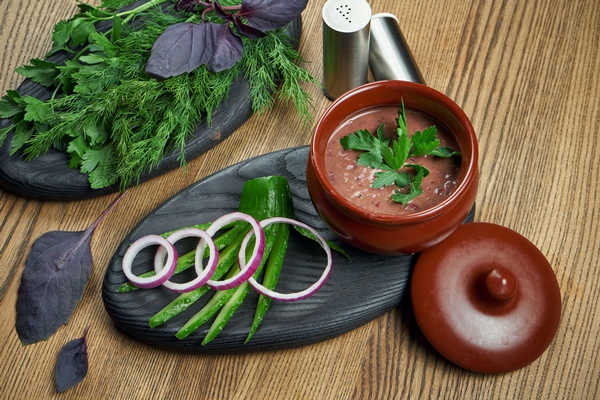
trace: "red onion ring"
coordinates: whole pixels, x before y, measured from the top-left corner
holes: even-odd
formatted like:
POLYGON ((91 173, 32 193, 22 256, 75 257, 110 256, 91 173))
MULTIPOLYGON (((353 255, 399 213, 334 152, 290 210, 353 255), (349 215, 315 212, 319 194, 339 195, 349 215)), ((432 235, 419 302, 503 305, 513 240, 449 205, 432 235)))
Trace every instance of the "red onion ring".
POLYGON ((247 280, 255 291, 272 299, 284 302, 291 302, 307 298, 317 292, 325 283, 331 272, 333 263, 331 250, 326 241, 315 229, 299 221, 283 217, 275 217, 259 221, 249 215, 239 212, 235 212, 223 216, 214 221, 206 231, 194 228, 186 228, 176 231, 166 238, 156 235, 148 235, 141 238, 132 243, 123 258, 123 271, 127 278, 135 285, 141 288, 153 288, 162 284, 169 289, 178 293, 189 292, 206 284, 214 290, 224 290, 236 287, 247 280), (327 257, 327 264, 320 278, 308 288, 298 292, 285 294, 268 289, 256 281, 253 276, 263 259, 265 244, 264 227, 274 223, 284 223, 301 227, 312 233, 326 253, 327 257), (218 264, 219 253, 212 237, 217 231, 237 220, 247 221, 253 228, 243 239, 238 255, 238 259, 240 271, 233 277, 219 281, 210 280, 218 264), (191 236, 200 237, 195 256, 195 266, 197 277, 192 281, 180 284, 169 281, 176 268, 178 257, 174 243, 183 238, 191 236), (151 245, 159 245, 154 262, 155 276, 143 278, 137 276, 132 273, 133 260, 140 250, 151 245), (245 256, 248 244, 253 235, 257 239, 252 254, 247 263, 245 256), (209 258, 206 269, 202 264, 205 248, 209 245, 209 258), (168 259, 164 262, 165 252, 168 259))
MULTIPOLYGON (((273 291, 258 283, 251 275, 248 280, 249 284, 259 293, 272 299, 284 302, 291 302, 307 298, 311 296, 321 288, 329 277, 333 264, 331 249, 324 238, 313 228, 299 221, 293 219, 282 217, 274 217, 260 221, 260 224, 262 228, 274 223, 285 223, 301 227, 307 230, 313 234, 327 254, 327 264, 320 278, 312 285, 308 288, 298 292, 286 294, 273 291)), ((247 242, 245 238, 239 253, 244 255, 247 242)), ((244 265, 243 260, 240 260, 240 268, 244 265)))
MULTIPOLYGON (((166 238, 169 242, 173 244, 182 239, 188 237, 197 237, 201 238, 197 246, 195 254, 195 262, 194 264, 197 276, 195 279, 184 283, 177 283, 167 280, 162 283, 165 287, 177 293, 184 293, 192 291, 206 284, 215 272, 218 262, 219 255, 217 247, 211 236, 205 231, 195 228, 184 228, 173 233, 166 238), (203 268, 204 251, 208 243, 209 249, 209 259, 207 263, 207 267, 203 268)), ((164 257, 166 251, 163 246, 157 250, 154 263, 154 268, 157 273, 162 270, 164 257)))
POLYGON ((206 283, 209 287, 215 290, 224 290, 233 288, 248 280, 255 273, 263 258, 265 245, 265 238, 263 229, 257 220, 249 215, 239 212, 233 212, 219 218, 212 223, 206 231, 212 236, 221 228, 235 221, 242 220, 250 223, 252 229, 244 239, 246 244, 253 233, 256 238, 256 243, 252 254, 246 265, 245 256, 246 246, 240 252, 238 257, 239 261, 240 271, 231 278, 218 281, 210 280, 206 283))
POLYGON ((166 239, 158 235, 147 235, 138 239, 131 244, 123 257, 123 271, 128 280, 133 284, 138 287, 147 289, 159 286, 169 279, 173 274, 177 264, 178 256, 173 244, 166 239), (166 249, 167 255, 167 259, 162 268, 157 271, 156 275, 149 277, 139 277, 132 273, 132 269, 133 261, 137 254, 143 249, 153 245, 158 245, 166 249))

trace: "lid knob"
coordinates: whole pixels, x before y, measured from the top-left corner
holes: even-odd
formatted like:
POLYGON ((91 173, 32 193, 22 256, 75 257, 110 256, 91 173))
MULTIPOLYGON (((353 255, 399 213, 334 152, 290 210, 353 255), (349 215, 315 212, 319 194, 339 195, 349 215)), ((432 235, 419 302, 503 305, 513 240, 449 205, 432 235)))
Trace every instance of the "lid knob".
POLYGON ((491 270, 487 273, 485 280, 485 286, 488 293, 494 298, 498 300, 508 300, 514 297, 518 287, 518 283, 514 275, 506 268, 499 267, 491 270))

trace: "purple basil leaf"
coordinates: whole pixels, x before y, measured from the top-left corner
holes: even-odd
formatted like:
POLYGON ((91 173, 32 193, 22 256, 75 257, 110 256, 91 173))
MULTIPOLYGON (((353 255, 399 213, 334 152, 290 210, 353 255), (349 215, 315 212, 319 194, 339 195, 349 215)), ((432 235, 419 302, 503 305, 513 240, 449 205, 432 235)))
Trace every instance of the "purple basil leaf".
POLYGON ((276 0, 243 0, 240 11, 236 16, 245 18, 248 25, 264 32, 281 28, 285 26, 301 14, 306 7, 308 0, 290 0, 286 1, 276 0))
POLYGON ((234 16, 223 9, 219 2, 215 0, 213 2, 214 11, 215 13, 218 17, 227 21, 230 21, 234 19, 234 16))
POLYGON ((205 64, 211 59, 217 45, 216 28, 221 25, 208 22, 198 24, 190 23, 180 23, 169 26, 157 39, 153 45, 150 56, 146 64, 146 73, 152 76, 163 79, 192 71, 201 65, 205 64))
POLYGON ((216 29, 217 43, 214 54, 207 64, 208 70, 215 73, 225 70, 233 66, 236 62, 240 60, 243 54, 243 43, 241 39, 233 33, 229 26, 229 22, 223 25, 217 25, 216 29))
POLYGON ((232 21, 241 33, 248 37, 252 39, 257 39, 265 36, 265 33, 260 30, 247 25, 239 18, 235 15, 227 12, 220 4, 217 0, 214 0, 213 4, 216 15, 220 18, 226 21, 232 21))
POLYGON ((197 5, 197 4, 196 0, 178 0, 175 5, 175 10, 180 11, 190 12, 194 11, 197 5))
POLYGON ((16 329, 22 343, 26 345, 48 338, 63 324, 67 323, 69 318, 83 294, 83 290, 90 275, 92 259, 89 244, 92 232, 86 231, 75 232, 53 231, 44 234, 36 240, 26 261, 18 293, 16 306, 17 312, 16 329))
POLYGON ((77 232, 63 231, 54 231, 43 234, 34 243, 26 261, 17 295, 16 310, 16 330, 23 345, 29 344, 46 339, 56 332, 60 326, 67 323, 71 315, 81 298, 91 271, 92 259, 90 248, 90 243, 93 232, 102 220, 124 195, 122 194, 116 198, 106 211, 86 230, 77 232))
POLYGON ((265 36, 265 33, 258 29, 252 27, 244 23, 241 19, 235 17, 234 22, 235 25, 242 34, 252 39, 257 39, 265 36))
POLYGON ((56 388, 57 392, 64 392, 82 381, 87 374, 88 368, 87 342, 86 340, 89 327, 84 330, 84 336, 80 338, 72 340, 62 347, 58 357, 55 369, 55 374, 56 388))

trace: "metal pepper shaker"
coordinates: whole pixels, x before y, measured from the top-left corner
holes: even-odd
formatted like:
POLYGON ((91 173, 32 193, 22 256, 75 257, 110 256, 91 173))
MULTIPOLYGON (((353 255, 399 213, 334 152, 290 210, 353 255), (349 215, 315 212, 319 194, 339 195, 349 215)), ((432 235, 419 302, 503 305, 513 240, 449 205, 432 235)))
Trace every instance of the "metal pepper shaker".
POLYGON ((400 29, 398 18, 395 15, 387 13, 373 14, 370 27, 370 39, 369 66, 374 79, 377 80, 392 80, 390 79, 409 81, 425 84, 424 80, 405 39, 400 29))
POLYGON ((328 98, 333 99, 346 92, 367 82, 368 77, 369 43, 370 37, 371 9, 366 0, 328 0, 325 4, 322 11, 323 27, 323 91, 328 98))

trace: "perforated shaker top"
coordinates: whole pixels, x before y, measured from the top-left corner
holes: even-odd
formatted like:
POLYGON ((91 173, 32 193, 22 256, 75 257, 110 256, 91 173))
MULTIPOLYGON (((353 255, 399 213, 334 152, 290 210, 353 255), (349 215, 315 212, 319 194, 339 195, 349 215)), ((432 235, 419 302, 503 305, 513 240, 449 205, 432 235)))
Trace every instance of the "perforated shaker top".
POLYGON ((328 0, 324 6, 322 12, 322 16, 325 23, 331 28, 336 31, 344 33, 349 33, 358 31, 364 28, 370 22, 371 16, 371 10, 369 4, 363 0, 328 0))

